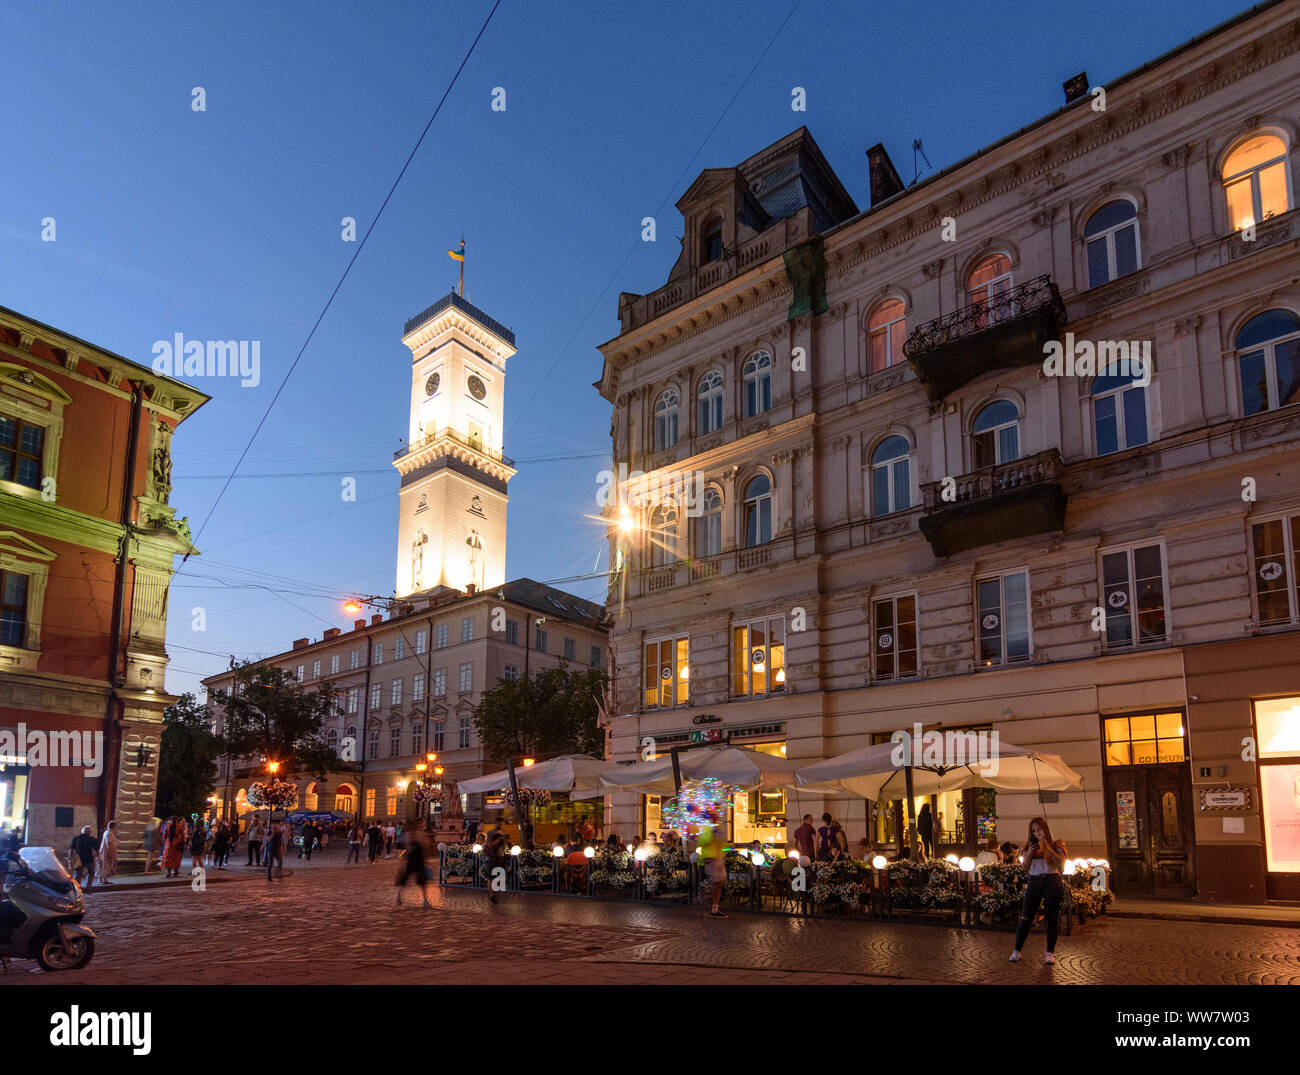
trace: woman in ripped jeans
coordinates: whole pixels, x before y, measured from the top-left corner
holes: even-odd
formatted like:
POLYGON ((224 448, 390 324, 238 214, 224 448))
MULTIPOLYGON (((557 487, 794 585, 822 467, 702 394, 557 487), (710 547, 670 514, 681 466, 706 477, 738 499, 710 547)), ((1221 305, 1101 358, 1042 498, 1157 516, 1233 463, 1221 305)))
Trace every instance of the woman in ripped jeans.
POLYGON ((1019 961, 1021 951, 1041 904, 1043 905, 1047 935, 1046 965, 1055 964, 1054 951, 1058 933, 1058 914, 1064 894, 1064 882, 1062 871, 1066 855, 1065 844, 1052 838, 1046 818, 1034 817, 1030 822, 1027 840, 1023 850, 1023 862, 1028 871, 1028 883, 1024 896, 1014 950, 1010 957, 1011 962, 1019 961))

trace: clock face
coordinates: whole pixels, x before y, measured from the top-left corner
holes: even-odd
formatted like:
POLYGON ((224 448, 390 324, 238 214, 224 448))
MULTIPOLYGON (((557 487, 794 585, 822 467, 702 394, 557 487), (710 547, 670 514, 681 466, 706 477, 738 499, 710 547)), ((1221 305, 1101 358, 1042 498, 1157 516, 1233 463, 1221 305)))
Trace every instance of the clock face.
POLYGON ((440 384, 440 373, 435 372, 427 379, 425 387, 427 396, 432 396, 438 391, 440 384))
POLYGON ((470 394, 477 400, 483 400, 486 394, 486 387, 483 381, 477 375, 471 375, 468 380, 468 389, 470 394))

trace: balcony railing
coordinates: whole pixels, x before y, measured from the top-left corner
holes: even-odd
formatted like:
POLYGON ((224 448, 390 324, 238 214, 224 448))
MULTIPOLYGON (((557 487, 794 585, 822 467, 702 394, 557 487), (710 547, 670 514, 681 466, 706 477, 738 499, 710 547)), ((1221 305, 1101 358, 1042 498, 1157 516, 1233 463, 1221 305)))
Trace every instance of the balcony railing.
POLYGON ((737 555, 737 570, 744 570, 769 563, 771 559, 771 548, 769 544, 739 551, 737 555))
POLYGON ((1066 307, 1049 275, 1044 275, 1012 288, 986 301, 979 302, 923 324, 908 337, 903 350, 930 398, 935 401, 990 370, 1038 364, 1044 360, 1043 344, 1059 337, 1067 318, 1066 307))
POLYGON ((507 466, 514 467, 514 461, 499 451, 486 447, 480 442, 472 441, 449 429, 443 429, 400 449, 394 453, 394 459, 400 459, 413 452, 419 451, 440 440, 447 440, 507 466))
POLYGON ((1061 485, 1063 467, 1058 450, 1054 448, 1035 455, 957 477, 951 486, 945 481, 928 482, 921 486, 925 511, 919 525, 936 556, 946 557, 965 550, 1010 539, 1058 530, 1063 528, 1067 497, 1061 485))
POLYGON ((722 571, 721 557, 712 559, 692 561, 691 566, 691 582, 704 581, 715 577, 722 571))

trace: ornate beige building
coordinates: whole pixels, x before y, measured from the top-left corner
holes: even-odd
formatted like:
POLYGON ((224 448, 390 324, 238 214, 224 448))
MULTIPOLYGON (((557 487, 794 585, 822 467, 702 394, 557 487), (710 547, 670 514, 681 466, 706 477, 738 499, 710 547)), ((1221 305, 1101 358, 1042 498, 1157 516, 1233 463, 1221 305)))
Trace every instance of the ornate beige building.
MULTIPOLYGON (((724 735, 796 758, 828 757, 914 726, 995 730, 1007 742, 1057 753, 1085 777, 1085 793, 938 795, 943 847, 970 847, 991 835, 1022 842, 1029 817, 1043 812, 1074 855, 1108 857, 1118 892, 1239 901, 1300 897, 1300 410, 1300 233, 1294 184, 1300 128, 1300 21, 1294 3, 1267 4, 1094 91, 1081 75, 1061 110, 905 190, 882 147, 868 150, 871 208, 860 212, 804 128, 735 166, 704 171, 678 203, 685 222, 682 255, 660 290, 619 297, 620 334, 604 345, 600 391, 613 405, 613 453, 651 503, 611 505, 615 668, 615 757, 724 735)), ((826 807, 879 848, 899 846, 900 804, 737 795, 735 838, 768 837, 826 807)), ((614 799, 616 830, 658 826, 657 802, 623 795, 614 799)))

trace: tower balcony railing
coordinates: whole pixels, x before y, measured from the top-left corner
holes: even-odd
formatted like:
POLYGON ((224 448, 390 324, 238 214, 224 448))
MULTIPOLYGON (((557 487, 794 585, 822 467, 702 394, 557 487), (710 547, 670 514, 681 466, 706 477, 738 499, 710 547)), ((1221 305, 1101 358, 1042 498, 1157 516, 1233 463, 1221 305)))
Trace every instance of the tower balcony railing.
POLYGON ((400 459, 411 453, 422 450, 438 441, 446 440, 510 467, 514 467, 514 460, 500 452, 485 446, 480 442, 473 441, 450 429, 444 429, 429 435, 394 452, 394 460, 400 459))
POLYGON ((1043 344, 1059 338, 1068 317, 1064 302, 1050 276, 1045 274, 988 299, 970 305, 919 326, 904 343, 903 350, 931 401, 936 401, 989 371, 1042 364, 1044 357, 1043 344))

